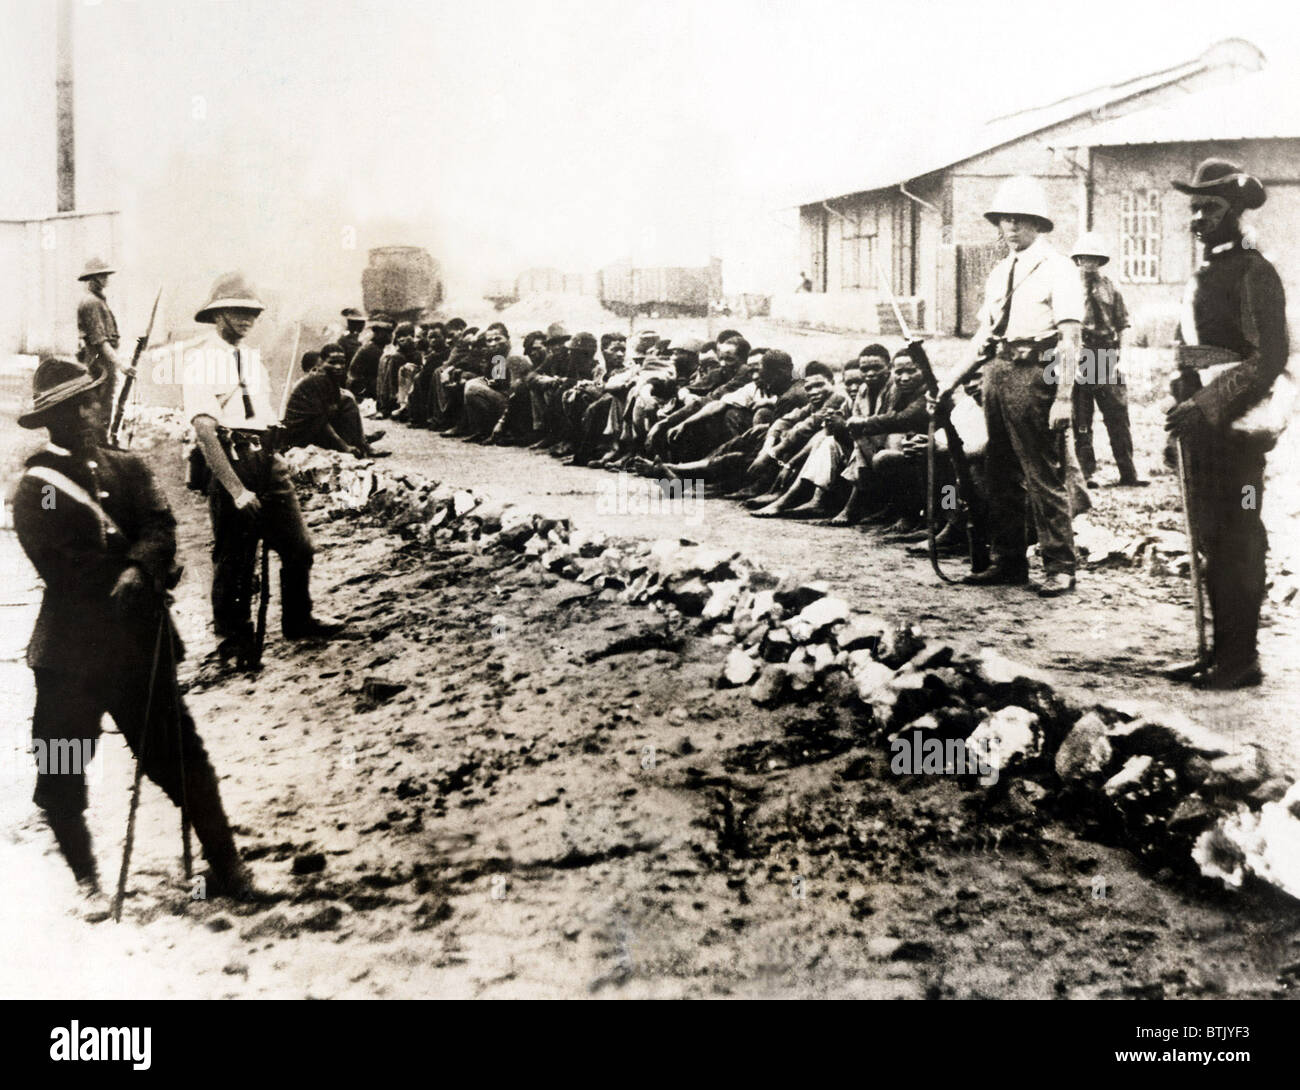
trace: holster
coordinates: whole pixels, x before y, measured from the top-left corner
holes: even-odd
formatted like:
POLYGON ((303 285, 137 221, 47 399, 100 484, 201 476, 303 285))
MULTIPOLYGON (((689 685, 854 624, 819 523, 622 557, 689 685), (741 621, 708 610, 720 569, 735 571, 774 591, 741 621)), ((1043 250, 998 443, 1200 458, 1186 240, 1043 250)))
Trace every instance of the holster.
POLYGON ((1055 348, 1061 338, 1058 332, 1040 338, 1004 339, 998 340, 996 355, 1003 360, 1019 364, 1032 363, 1036 364, 1048 362, 1043 356, 1055 348))

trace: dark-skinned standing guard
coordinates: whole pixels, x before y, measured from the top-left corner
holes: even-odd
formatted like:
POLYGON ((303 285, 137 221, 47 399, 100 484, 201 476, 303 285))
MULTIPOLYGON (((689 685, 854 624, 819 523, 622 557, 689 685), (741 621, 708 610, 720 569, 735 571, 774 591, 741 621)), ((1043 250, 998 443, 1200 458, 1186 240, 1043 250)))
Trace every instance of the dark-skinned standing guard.
POLYGON ((30 458, 13 499, 14 526, 21 545, 44 582, 44 596, 26 656, 37 683, 32 729, 38 768, 35 798, 84 894, 98 895, 98 869, 84 812, 87 805, 86 766, 100 738, 102 716, 109 713, 146 774, 179 806, 185 807, 211 868, 207 892, 248 900, 260 897, 236 848, 211 763, 175 684, 179 642, 169 616, 167 593, 178 577, 174 516, 146 464, 137 455, 101 447, 102 406, 100 395, 108 373, 93 374, 76 360, 55 357, 43 360, 35 373, 33 407, 17 421, 26 428, 48 428, 50 443, 30 458))
POLYGON ((1257 655, 1257 629, 1266 586, 1265 559, 1268 538, 1260 516, 1266 455, 1278 436, 1266 429, 1244 431, 1244 414, 1267 401, 1286 365, 1289 350, 1284 289, 1274 267, 1258 250, 1243 243, 1241 213, 1261 206, 1267 197, 1264 185, 1233 162, 1208 158, 1198 166, 1191 181, 1172 184, 1190 197, 1191 229, 1203 248, 1203 261, 1191 280, 1178 337, 1179 374, 1173 385, 1177 402, 1167 415, 1166 427, 1182 448, 1187 477, 1190 522, 1206 560, 1205 581, 1213 628, 1213 650, 1208 663, 1196 662, 1170 668, 1165 675, 1206 688, 1230 689, 1256 685, 1263 679, 1257 655), (1216 371, 1207 383, 1201 378, 1205 367, 1216 371))

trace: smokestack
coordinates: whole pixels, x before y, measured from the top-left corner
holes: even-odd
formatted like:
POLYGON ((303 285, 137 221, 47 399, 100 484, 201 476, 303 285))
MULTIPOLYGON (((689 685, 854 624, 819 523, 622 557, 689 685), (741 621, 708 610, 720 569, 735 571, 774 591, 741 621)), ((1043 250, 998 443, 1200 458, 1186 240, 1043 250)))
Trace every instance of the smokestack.
POLYGON ((57 212, 74 212, 76 203, 75 174, 73 50, 73 0, 58 0, 57 17, 56 124, 57 154, 57 212))

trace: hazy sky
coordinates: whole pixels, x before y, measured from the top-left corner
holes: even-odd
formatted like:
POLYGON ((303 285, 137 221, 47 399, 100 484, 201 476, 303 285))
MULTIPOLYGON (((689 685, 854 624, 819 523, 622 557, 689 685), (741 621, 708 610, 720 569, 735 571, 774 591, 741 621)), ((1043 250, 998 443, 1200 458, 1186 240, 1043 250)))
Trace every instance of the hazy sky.
MULTIPOLYGON (((631 252, 640 261, 694 262, 713 250, 728 259, 729 289, 788 272, 792 218, 779 210, 809 184, 981 118, 1189 59, 1217 39, 1240 35, 1260 45, 1275 69, 1292 62, 1295 17, 1283 3, 1099 0, 1068 7, 1024 0, 984 3, 913 0, 906 3, 734 0, 596 2, 358 0, 79 0, 75 5, 79 206, 120 208, 133 260, 189 269, 197 281, 234 264, 281 283, 355 284, 366 246, 412 240, 429 246, 455 276, 506 275, 532 263, 587 270, 631 252), (347 250, 348 228, 358 229, 357 250, 347 250)), ((44 147, 53 126, 53 0, 1 0, 5 147, 44 147)), ((29 154, 21 181, 0 195, 7 216, 48 212, 53 192, 53 154, 29 154)))

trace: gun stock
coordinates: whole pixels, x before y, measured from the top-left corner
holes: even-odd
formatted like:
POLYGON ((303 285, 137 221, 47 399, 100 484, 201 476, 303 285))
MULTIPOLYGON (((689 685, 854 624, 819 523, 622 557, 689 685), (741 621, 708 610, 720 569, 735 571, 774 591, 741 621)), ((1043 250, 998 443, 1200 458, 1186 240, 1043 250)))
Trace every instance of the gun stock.
MULTIPOLYGON (((959 498, 964 506, 969 559, 972 573, 984 570, 989 565, 989 549, 987 529, 981 516, 982 508, 961 438, 951 421, 949 400, 941 397, 938 381, 921 341, 914 341, 908 345, 909 355, 919 368, 931 399, 937 399, 931 411, 927 440, 927 494, 926 503, 928 548, 932 567, 939 578, 948 583, 955 582, 943 573, 939 565, 936 540, 938 532, 936 428, 942 428, 947 441, 948 452, 956 478, 959 498)), ((961 385, 994 356, 994 346, 990 343, 960 375, 953 386, 961 385)))

